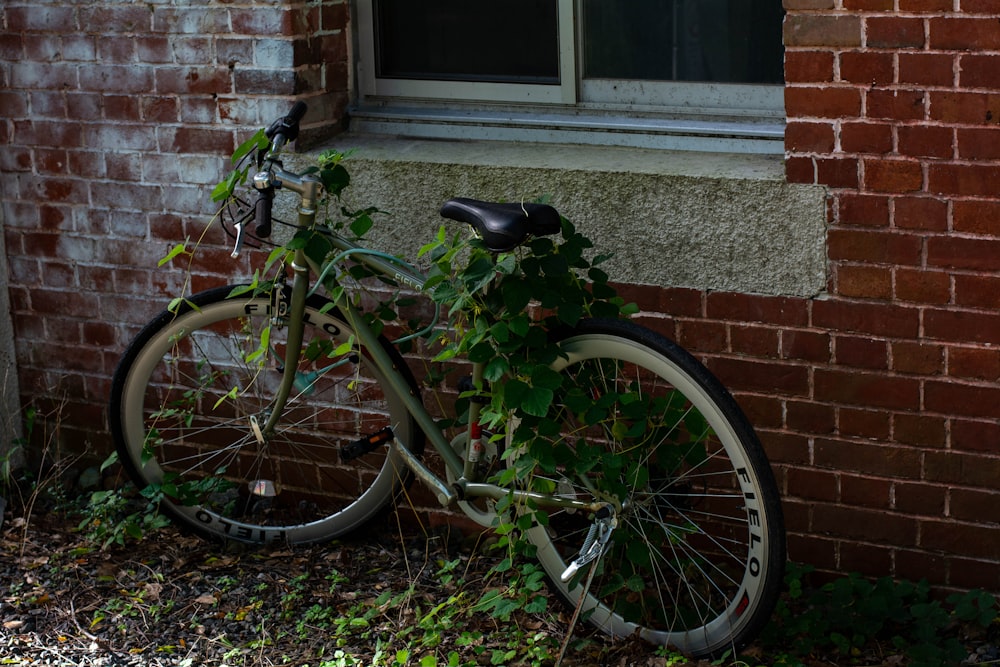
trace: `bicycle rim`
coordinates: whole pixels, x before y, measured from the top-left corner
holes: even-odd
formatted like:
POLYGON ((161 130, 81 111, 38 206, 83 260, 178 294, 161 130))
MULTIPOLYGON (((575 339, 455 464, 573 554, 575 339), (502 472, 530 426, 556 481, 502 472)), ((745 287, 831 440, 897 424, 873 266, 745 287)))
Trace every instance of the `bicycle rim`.
MULTIPOLYGON (((121 461, 141 488, 148 486, 162 494, 161 506, 170 516, 205 536, 256 543, 284 542, 299 543, 327 540, 360 526, 388 503, 401 484, 402 465, 384 443, 354 460, 345 460, 341 447, 389 428, 417 454, 423 449, 423 435, 366 356, 351 345, 352 331, 323 298, 311 298, 307 306, 304 348, 292 394, 273 434, 262 434, 281 378, 285 351, 283 326, 271 326, 271 300, 266 296, 226 298, 233 288, 227 287, 194 295, 176 315, 166 311, 143 330, 123 357, 112 383, 111 423, 121 461), (265 329, 269 338, 262 344, 265 329)), ((400 368, 406 368, 394 349, 384 343, 400 368)))
POLYGON ((582 616, 605 633, 621 637, 636 635, 656 644, 672 646, 688 654, 702 656, 738 648, 755 635, 769 618, 781 584, 784 557, 784 535, 776 485, 755 435, 727 391, 693 358, 670 341, 628 323, 589 321, 560 343, 565 356, 554 367, 565 375, 563 403, 558 408, 563 429, 557 440, 541 443, 542 448, 568 448, 577 460, 567 468, 541 465, 530 482, 536 488, 584 500, 596 498, 619 506, 618 522, 587 595, 583 596, 586 567, 566 584, 559 577, 578 554, 593 519, 579 512, 549 511, 546 525, 535 525, 527 535, 537 549, 537 557, 559 592, 571 605, 582 604, 582 616))

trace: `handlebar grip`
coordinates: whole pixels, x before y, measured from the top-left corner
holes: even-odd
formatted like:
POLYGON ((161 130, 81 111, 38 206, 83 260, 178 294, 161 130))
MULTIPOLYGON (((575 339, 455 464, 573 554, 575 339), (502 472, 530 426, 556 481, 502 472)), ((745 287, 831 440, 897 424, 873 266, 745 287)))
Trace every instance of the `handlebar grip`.
POLYGON ((255 235, 259 238, 266 238, 270 236, 272 229, 272 205, 274 197, 274 189, 260 190, 255 206, 255 214, 256 226, 255 235))
POLYGON ((271 125, 265 132, 266 137, 282 144, 293 141, 297 138, 299 130, 299 123, 307 111, 308 107, 304 102, 299 101, 295 103, 287 115, 274 121, 271 125))

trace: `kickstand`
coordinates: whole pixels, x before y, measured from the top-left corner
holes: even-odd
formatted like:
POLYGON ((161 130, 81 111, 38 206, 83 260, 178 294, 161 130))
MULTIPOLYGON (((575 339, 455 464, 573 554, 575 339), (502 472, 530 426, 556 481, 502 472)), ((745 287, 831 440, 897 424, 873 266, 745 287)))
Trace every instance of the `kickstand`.
POLYGON ((574 629, 578 621, 584 602, 589 591, 599 563, 606 552, 611 535, 618 524, 616 513, 612 505, 604 505, 597 513, 595 522, 588 533, 580 554, 567 568, 560 578, 567 584, 583 566, 589 564, 586 580, 582 588, 581 594, 567 629, 566 634, 554 667, 559 667, 564 657, 574 629))
POLYGON ((596 558, 590 563, 590 567, 578 602, 575 607, 574 612, 566 629, 566 634, 561 646, 558 656, 553 667, 560 667, 570 642, 581 612, 585 598, 587 597, 592 581, 595 575, 600 558, 596 558))

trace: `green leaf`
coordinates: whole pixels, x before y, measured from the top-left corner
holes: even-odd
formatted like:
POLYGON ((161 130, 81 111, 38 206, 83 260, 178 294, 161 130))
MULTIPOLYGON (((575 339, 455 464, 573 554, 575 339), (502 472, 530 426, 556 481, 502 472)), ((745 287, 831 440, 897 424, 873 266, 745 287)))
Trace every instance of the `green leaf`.
POLYGON ((157 266, 160 267, 169 262, 179 255, 187 251, 187 238, 184 242, 176 245, 162 258, 158 262, 157 266))
POLYGON ((541 387, 531 387, 522 398, 520 408, 526 413, 533 416, 542 417, 546 416, 548 409, 552 402, 554 395, 552 390, 541 387))

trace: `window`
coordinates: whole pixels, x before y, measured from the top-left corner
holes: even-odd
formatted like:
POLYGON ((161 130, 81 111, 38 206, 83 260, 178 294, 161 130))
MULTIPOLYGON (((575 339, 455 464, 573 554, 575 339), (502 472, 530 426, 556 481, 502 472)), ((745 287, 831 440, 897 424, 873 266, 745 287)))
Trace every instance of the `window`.
POLYGON ((420 0, 357 0, 359 100, 354 119, 376 123, 402 122, 418 133, 439 124, 482 128, 484 135, 521 132, 565 141, 571 132, 577 141, 642 145, 653 137, 714 137, 747 142, 780 140, 783 130, 783 55, 781 29, 783 13, 781 0, 420 0))

